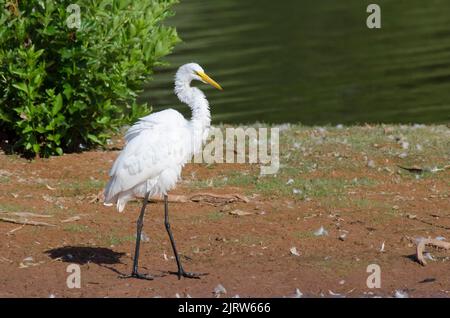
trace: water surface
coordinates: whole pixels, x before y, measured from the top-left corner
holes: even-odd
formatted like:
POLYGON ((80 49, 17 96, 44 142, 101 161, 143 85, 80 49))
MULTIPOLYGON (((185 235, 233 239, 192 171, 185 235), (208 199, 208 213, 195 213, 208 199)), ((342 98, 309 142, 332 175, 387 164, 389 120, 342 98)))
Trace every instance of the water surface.
POLYGON ((177 27, 180 36, 184 41, 168 59, 171 66, 154 74, 156 80, 148 85, 141 97, 157 110, 169 107, 175 108, 188 115, 188 108, 181 104, 173 94, 173 75, 179 65, 193 61, 197 62, 226 89, 222 92, 202 86, 211 104, 214 122, 239 123, 256 122, 301 122, 305 124, 393 123, 441 123, 450 121, 450 0, 378 0, 382 10, 382 29, 372 31, 366 27, 366 6, 374 1, 350 0, 341 1, 325 0, 285 0, 281 1, 259 0, 182 0, 175 8, 176 15, 167 22, 177 27))

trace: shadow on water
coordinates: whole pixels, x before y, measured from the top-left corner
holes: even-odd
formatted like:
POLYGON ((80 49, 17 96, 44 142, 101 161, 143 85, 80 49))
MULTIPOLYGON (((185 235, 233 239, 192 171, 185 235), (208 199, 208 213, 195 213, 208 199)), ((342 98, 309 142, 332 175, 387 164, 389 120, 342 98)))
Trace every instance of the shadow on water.
POLYGON ((173 75, 179 65, 193 61, 199 62, 225 89, 222 93, 201 85, 210 100, 214 122, 240 123, 260 121, 265 122, 301 122, 307 124, 349 124, 366 122, 411 123, 449 122, 450 116, 450 0, 433 0, 433 6, 421 0, 398 1, 380 0, 382 29, 371 30, 366 27, 367 6, 371 1, 287 0, 282 2, 270 0, 190 0, 181 2, 175 7, 176 15, 168 23, 176 26, 181 37, 184 41, 168 59, 171 66, 158 71, 154 81, 147 86, 140 98, 159 109, 173 107, 189 116, 189 110, 178 101, 173 93, 173 75))

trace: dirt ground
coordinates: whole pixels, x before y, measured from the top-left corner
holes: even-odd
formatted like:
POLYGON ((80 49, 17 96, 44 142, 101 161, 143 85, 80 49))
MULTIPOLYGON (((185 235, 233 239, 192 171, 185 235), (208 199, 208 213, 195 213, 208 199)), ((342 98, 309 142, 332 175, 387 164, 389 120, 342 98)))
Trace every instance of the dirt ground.
POLYGON ((299 290, 306 297, 363 297, 405 295, 412 297, 448 297, 450 293, 450 252, 428 248, 428 266, 421 266, 415 259, 416 239, 423 237, 450 237, 449 169, 444 168, 449 162, 449 127, 435 127, 433 131, 379 127, 362 127, 340 129, 292 128, 282 138, 281 173, 272 177, 258 177, 259 166, 247 164, 190 164, 183 170, 183 180, 173 193, 186 195, 206 192, 218 194, 240 194, 250 201, 225 204, 213 204, 205 202, 170 203, 172 228, 186 271, 210 273, 198 280, 180 279, 166 271, 176 271, 176 265, 164 226, 162 202, 149 204, 145 223, 140 262, 142 271, 161 276, 152 281, 119 278, 131 271, 136 221, 140 206, 139 202, 130 202, 122 215, 97 199, 108 178, 108 171, 119 150, 101 150, 30 161, 14 155, 0 154, 0 246, 0 297, 176 297, 214 297, 214 288, 221 283, 228 292, 221 297, 291 297, 299 290), (79 264, 81 268, 81 289, 69 289, 66 283, 69 264, 79 264), (378 264, 381 269, 381 288, 369 289, 366 284, 369 264, 378 264), (26 225, 11 223, 4 219, 29 220, 48 223, 53 226, 26 225), (315 235, 322 226, 328 235, 315 235), (428 171, 419 167, 438 167, 428 171), (415 167, 408 171, 398 166, 415 167), (357 135, 367 139, 358 142, 357 135), (25 216, 21 212, 39 214, 25 216))

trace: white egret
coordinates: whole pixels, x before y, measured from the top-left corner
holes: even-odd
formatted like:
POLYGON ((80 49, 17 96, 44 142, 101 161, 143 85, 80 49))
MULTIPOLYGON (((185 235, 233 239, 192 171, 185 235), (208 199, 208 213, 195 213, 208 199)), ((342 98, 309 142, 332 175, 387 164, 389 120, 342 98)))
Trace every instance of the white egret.
POLYGON ((183 268, 176 248, 169 221, 167 192, 174 188, 180 177, 183 166, 200 150, 208 135, 211 120, 208 100, 201 90, 190 85, 194 79, 209 84, 222 91, 221 86, 207 75, 197 63, 190 63, 179 67, 175 77, 175 93, 180 100, 191 108, 192 116, 190 121, 186 120, 177 110, 169 109, 154 113, 142 118, 129 129, 125 135, 126 145, 114 163, 110 173, 110 180, 105 189, 105 203, 116 204, 118 212, 122 212, 127 202, 136 197, 144 197, 143 203, 137 223, 137 232, 133 268, 130 277, 145 279, 153 279, 152 276, 139 273, 138 268, 141 235, 145 212, 149 197, 157 195, 164 195, 165 219, 165 226, 169 236, 178 267, 178 277, 199 278, 200 274, 185 272, 183 268))

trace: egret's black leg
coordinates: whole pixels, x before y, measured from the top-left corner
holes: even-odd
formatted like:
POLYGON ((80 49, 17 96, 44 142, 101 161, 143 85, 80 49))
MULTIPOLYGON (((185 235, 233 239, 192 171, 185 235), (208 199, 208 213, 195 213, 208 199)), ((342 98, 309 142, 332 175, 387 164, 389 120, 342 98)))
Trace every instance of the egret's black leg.
POLYGON ((201 277, 199 276, 208 275, 205 273, 195 273, 185 272, 182 266, 179 255, 177 251, 175 243, 171 229, 169 221, 168 208, 168 196, 164 194, 165 219, 165 226, 168 233, 173 250, 177 264, 178 269, 178 273, 177 273, 179 280, 182 277, 198 279, 201 277))
POLYGON ((153 280, 153 276, 146 274, 140 274, 138 271, 138 265, 140 249, 141 236, 143 225, 145 212, 148 201, 149 195, 149 193, 147 193, 144 198, 143 203, 141 210, 140 215, 137 222, 137 227, 136 240, 135 251, 134 255, 133 268, 132 272, 130 276, 124 276, 124 278, 128 278, 130 277, 142 279, 153 280))

